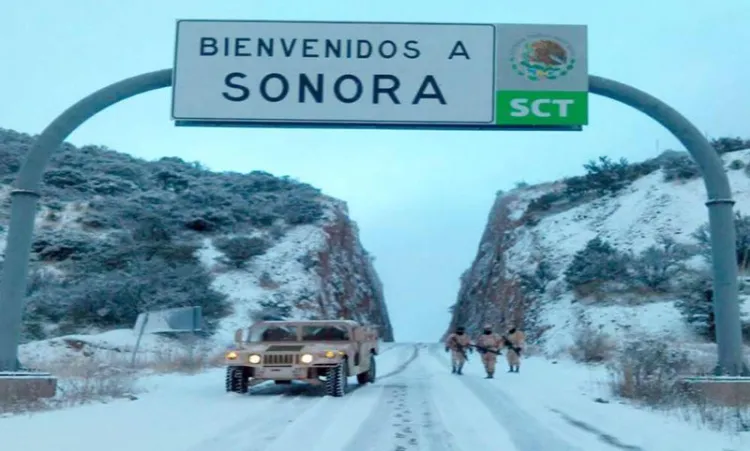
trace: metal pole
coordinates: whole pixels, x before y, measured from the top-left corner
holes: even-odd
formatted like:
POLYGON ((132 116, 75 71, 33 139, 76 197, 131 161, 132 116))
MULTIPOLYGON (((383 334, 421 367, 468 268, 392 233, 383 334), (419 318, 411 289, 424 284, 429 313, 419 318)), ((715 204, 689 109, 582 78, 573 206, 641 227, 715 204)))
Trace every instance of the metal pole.
POLYGON ((718 358, 715 375, 750 375, 743 358, 740 312, 738 298, 738 270, 736 258, 735 231, 731 190, 722 160, 706 138, 694 125, 678 112, 662 101, 644 92, 625 84, 597 76, 589 76, 589 92, 615 100, 635 108, 658 122, 670 131, 688 150, 701 170, 708 197, 706 204, 708 208, 712 250, 714 305, 718 358))
POLYGON ((136 358, 140 343, 146 327, 149 317, 149 312, 145 312, 141 326, 139 330, 136 342, 133 351, 131 359, 131 367, 135 369, 136 362, 136 358))
POLYGON ((98 112, 112 105, 130 97, 153 90, 172 86, 172 69, 166 69, 126 79, 95 92, 67 109, 48 126, 36 140, 17 176, 15 190, 11 192, 11 213, 0 290, 0 371, 16 371, 18 367, 17 356, 27 279, 28 265, 40 183, 50 156, 76 128, 98 112))

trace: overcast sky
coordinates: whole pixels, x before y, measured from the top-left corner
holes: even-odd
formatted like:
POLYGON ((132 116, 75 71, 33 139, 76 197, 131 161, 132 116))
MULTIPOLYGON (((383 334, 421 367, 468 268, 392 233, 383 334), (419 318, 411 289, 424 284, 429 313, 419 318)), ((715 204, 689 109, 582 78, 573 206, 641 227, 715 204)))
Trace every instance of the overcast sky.
MULTIPOLYGON (((371 131, 177 128, 170 122, 170 91, 165 89, 130 99, 103 112, 79 128, 69 139, 74 144, 101 144, 148 160, 170 155, 204 163, 213 170, 264 171, 298 178, 348 202, 352 218, 358 222, 365 247, 376 256, 376 268, 382 278, 397 340, 436 340, 449 321, 447 308, 455 302, 460 274, 471 264, 496 190, 510 188, 519 180, 534 183, 580 173, 585 162, 602 154, 641 161, 666 148, 679 148, 675 140, 658 125, 630 108, 599 98, 591 98, 590 125, 582 132, 523 132, 371 131)), ((589 25, 589 72, 635 85, 670 103, 711 136, 732 135, 750 136, 750 97, 746 43, 750 41, 750 1, 724 0, 717 2, 687 2, 683 0, 631 0, 623 3, 586 0, 515 2, 500 0, 380 0, 376 2, 229 0, 211 2, 190 0, 7 0, 0 9, 0 126, 36 134, 69 105, 102 86, 140 73, 170 67, 173 57, 176 18, 452 22, 551 23, 589 25)))

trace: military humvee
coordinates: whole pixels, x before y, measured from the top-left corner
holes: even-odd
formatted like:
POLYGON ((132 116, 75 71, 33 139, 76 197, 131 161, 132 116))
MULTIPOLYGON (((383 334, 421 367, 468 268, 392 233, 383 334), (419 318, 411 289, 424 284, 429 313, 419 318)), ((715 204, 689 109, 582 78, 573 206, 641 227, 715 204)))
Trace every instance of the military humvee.
POLYGON ((245 338, 243 329, 236 330, 234 349, 225 352, 225 361, 227 365, 226 392, 247 393, 250 386, 271 380, 278 384, 290 383, 295 380, 317 385, 324 385, 326 395, 337 397, 344 396, 348 383, 347 376, 356 375, 359 384, 373 383, 376 377, 375 356, 379 353, 377 329, 372 326, 365 326, 350 320, 302 320, 298 321, 261 321, 251 326, 245 338))

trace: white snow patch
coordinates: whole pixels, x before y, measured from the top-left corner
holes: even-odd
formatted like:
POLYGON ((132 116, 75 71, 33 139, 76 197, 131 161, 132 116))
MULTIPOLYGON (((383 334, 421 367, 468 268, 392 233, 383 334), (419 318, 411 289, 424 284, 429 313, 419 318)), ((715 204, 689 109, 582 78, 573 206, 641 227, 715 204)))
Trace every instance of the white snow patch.
MULTIPOLYGON (((32 366, 57 362, 63 359, 75 359, 92 357, 98 361, 113 363, 122 363, 129 362, 137 340, 137 332, 131 329, 118 329, 96 334, 80 334, 68 335, 45 340, 30 342, 19 346, 19 358, 25 365, 32 366), (86 356, 80 351, 68 344, 77 342, 83 343, 87 353, 91 352, 91 356, 86 356)), ((175 340, 152 334, 144 334, 139 345, 137 358, 139 362, 150 361, 175 348, 177 344, 175 340)))
MULTIPOLYGON (((247 327, 251 324, 250 312, 258 307, 259 302, 271 300, 274 296, 292 303, 309 293, 318 293, 321 282, 320 278, 313 270, 306 270, 301 261, 304 256, 311 255, 315 258, 315 253, 324 249, 326 242, 326 233, 317 225, 304 225, 289 229, 283 237, 270 249, 264 254, 253 258, 247 268, 240 270, 227 270, 216 263, 215 258, 221 255, 209 242, 204 243, 204 247, 200 253, 200 258, 215 274, 215 288, 229 296, 234 312, 222 320, 214 338, 219 343, 231 342, 235 329, 247 327), (265 273, 271 285, 262 286, 261 279, 265 273)), ((303 314, 296 311, 294 317, 299 317, 303 314)))
POLYGON ((545 332, 543 350, 547 355, 556 355, 566 352, 574 343, 581 315, 593 328, 610 336, 613 340, 618 341, 628 336, 641 336, 660 337, 671 342, 697 341, 696 335, 685 322, 673 301, 654 302, 635 306, 617 305, 600 306, 596 305, 583 306, 572 302, 572 296, 567 295, 554 302, 544 306, 541 314, 542 324, 551 326, 551 329, 545 332))
MULTIPOLYGON (((608 374, 604 368, 582 366, 565 359, 553 362, 533 357, 524 360, 520 376, 503 377, 502 383, 493 385, 490 389, 500 390, 535 418, 584 450, 601 450, 609 448, 599 435, 576 427, 562 417, 560 413, 567 415, 572 420, 582 422, 594 427, 601 433, 614 437, 623 445, 636 446, 645 451, 655 450, 666 451, 685 451, 701 449, 716 451, 750 449, 750 434, 711 430, 705 425, 679 418, 676 412, 670 415, 637 407, 611 399, 608 387, 608 374), (594 402, 597 398, 603 399, 608 403, 594 402)), ((468 373, 481 374, 481 365, 475 362, 468 373)))

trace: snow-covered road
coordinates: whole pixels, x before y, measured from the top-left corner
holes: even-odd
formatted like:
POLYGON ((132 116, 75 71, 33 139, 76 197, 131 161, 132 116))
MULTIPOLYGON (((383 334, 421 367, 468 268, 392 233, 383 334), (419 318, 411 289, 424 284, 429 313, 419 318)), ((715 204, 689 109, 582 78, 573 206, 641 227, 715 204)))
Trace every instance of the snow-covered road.
POLYGON ((496 380, 484 380, 478 356, 473 356, 464 376, 450 375, 448 357, 438 345, 397 344, 384 351, 378 358, 379 378, 375 384, 358 387, 352 384, 351 392, 344 398, 321 397, 304 386, 258 386, 249 396, 224 393, 222 370, 215 370, 195 376, 162 376, 150 381, 149 391, 135 401, 122 401, 30 415, 0 418, 0 441, 3 449, 36 451, 286 451, 299 448, 308 451, 467 451, 482 450, 515 451, 689 451, 693 449, 716 451, 747 449, 748 442, 723 437, 657 416, 614 404, 597 404, 577 393, 579 387, 560 376, 575 369, 529 358, 521 375, 503 373, 501 364, 496 380))

